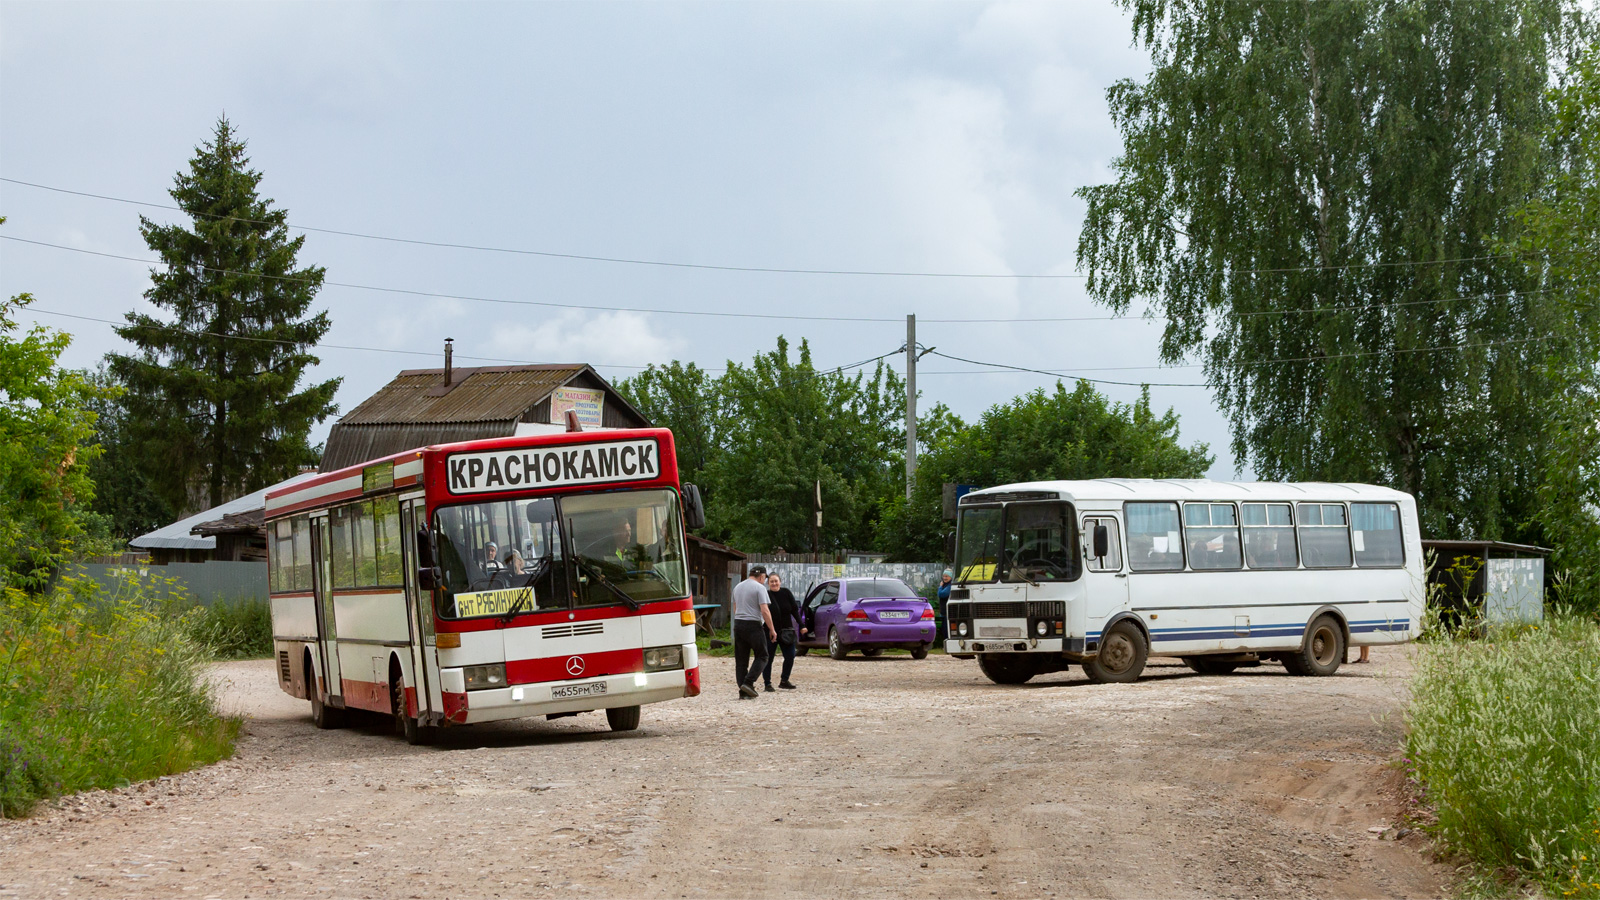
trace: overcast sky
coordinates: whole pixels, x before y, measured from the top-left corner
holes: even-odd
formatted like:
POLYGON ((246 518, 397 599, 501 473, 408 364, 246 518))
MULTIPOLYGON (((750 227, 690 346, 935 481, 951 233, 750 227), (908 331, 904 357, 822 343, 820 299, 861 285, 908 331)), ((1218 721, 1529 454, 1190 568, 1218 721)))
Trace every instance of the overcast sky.
MULTIPOLYGON (((1148 69, 1119 6, 1085 3, 951 4, 79 4, 0 4, 0 177, 157 204, 224 111, 246 140, 265 191, 297 225, 495 247, 730 266, 916 272, 1071 274, 1083 207, 1073 190, 1107 180, 1121 142, 1106 113, 1105 88, 1148 69)), ((777 335, 809 339, 819 366, 841 365, 894 350, 904 342, 904 315, 919 315, 919 342, 959 356, 1124 381, 1199 382, 1199 369, 1118 369, 1156 365, 1159 324, 1134 320, 1039 324, 1031 318, 1109 315, 1085 296, 1081 279, 990 279, 753 273, 631 265, 416 246, 311 232, 300 262, 325 266, 329 282, 426 292, 439 298, 328 285, 317 299, 334 321, 325 343, 424 352, 428 356, 323 348, 317 377, 343 377, 337 403, 347 411, 404 368, 439 365, 443 337, 455 337, 459 365, 484 357, 532 362, 590 362, 611 379, 675 358, 716 370, 771 348, 777 335), (836 322, 598 311, 593 306, 886 319, 836 322), (588 308, 509 306, 466 298, 533 300, 588 308), (930 320, 977 317, 1020 321, 960 325, 930 320)), ((40 312, 21 316, 74 334, 65 364, 87 367, 123 345, 107 325, 43 314, 43 309, 111 320, 145 304, 149 265, 0 239, 0 293, 33 292, 40 312)), ((178 213, 0 183, 0 235, 149 260, 137 228, 139 213, 172 222, 178 213)), ((964 419, 1054 379, 925 358, 918 370, 924 408, 942 400, 964 419)), ((1156 406, 1179 411, 1184 442, 1206 441, 1218 458, 1211 477, 1234 477, 1225 423, 1205 388, 1154 387, 1156 406)), ((1111 398, 1132 401, 1138 388, 1101 385, 1111 398)))

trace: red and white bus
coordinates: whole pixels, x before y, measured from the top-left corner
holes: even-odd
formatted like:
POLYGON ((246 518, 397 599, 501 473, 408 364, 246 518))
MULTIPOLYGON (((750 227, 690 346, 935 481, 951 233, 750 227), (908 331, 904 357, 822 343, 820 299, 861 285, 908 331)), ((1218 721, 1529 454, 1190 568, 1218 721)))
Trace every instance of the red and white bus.
POLYGON ((391 715, 409 742, 426 742, 440 727, 536 715, 556 717, 604 708, 612 730, 635 729, 643 704, 696 695, 701 691, 683 530, 704 521, 698 490, 679 485, 673 437, 665 428, 518 436, 419 448, 295 483, 267 496, 272 622, 280 688, 309 701, 318 728, 336 728, 351 708, 391 715))

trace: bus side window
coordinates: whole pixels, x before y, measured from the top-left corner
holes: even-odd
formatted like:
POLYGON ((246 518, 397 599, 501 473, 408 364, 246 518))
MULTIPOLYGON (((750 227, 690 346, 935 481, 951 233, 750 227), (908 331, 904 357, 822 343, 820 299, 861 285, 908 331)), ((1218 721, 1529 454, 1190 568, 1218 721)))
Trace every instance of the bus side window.
POLYGON ((1298 529, 1300 546, 1306 568, 1343 568, 1352 566, 1350 535, 1344 505, 1338 504, 1299 503, 1298 508, 1298 529))
POLYGON ((1128 562, 1132 571, 1182 571, 1184 567, 1180 520, 1178 504, 1174 502, 1139 502, 1129 501, 1123 506, 1128 527, 1128 562))
POLYGON ((1117 521, 1110 517, 1089 517, 1084 520, 1083 530, 1084 542, 1084 553, 1090 571, 1115 572, 1122 570, 1122 561, 1120 531, 1117 521), (1095 544, 1094 533, 1099 526, 1107 530, 1107 555, 1103 557, 1092 556, 1095 544))

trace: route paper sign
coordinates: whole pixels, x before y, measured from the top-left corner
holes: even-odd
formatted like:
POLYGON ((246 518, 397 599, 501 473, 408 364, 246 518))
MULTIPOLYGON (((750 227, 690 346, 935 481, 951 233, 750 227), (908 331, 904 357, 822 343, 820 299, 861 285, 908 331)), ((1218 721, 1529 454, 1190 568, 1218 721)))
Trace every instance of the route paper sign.
POLYGON ((512 588, 478 592, 455 594, 456 613, 461 618, 492 615, 504 615, 524 593, 528 593, 528 602, 523 605, 526 611, 533 611, 533 594, 524 588, 512 588))
POLYGON ((538 448, 449 454, 445 461, 447 490, 456 495, 594 484, 605 484, 654 480, 661 474, 658 442, 653 438, 600 443, 572 444, 538 448))
POLYGON ((576 412, 579 423, 585 427, 601 427, 604 398, 604 391, 569 388, 557 388, 551 395, 550 423, 559 424, 565 422, 565 415, 568 410, 576 412))

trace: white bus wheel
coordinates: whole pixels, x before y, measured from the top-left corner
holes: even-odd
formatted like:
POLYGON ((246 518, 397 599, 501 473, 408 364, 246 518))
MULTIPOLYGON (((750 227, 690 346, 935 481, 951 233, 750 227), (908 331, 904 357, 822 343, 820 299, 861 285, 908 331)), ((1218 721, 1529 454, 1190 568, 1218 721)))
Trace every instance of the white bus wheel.
POLYGON ((606 709, 606 718, 612 731, 631 731, 637 729, 641 716, 641 706, 632 706, 606 709))
POLYGON ((1030 654, 983 654, 978 657, 981 672, 994 683, 1004 685, 1019 685, 1025 683, 1038 673, 1038 661, 1030 654))
POLYGON ((1333 615, 1323 614, 1311 623, 1300 649, 1283 656, 1285 667, 1291 674, 1301 676, 1329 676, 1335 673, 1343 660, 1345 645, 1343 629, 1333 615))
POLYGON ((1148 657, 1148 645, 1142 632, 1131 622, 1125 619, 1116 623, 1102 635, 1096 656, 1086 659, 1082 664, 1085 673, 1094 683, 1129 683, 1135 681, 1142 672, 1148 657))

